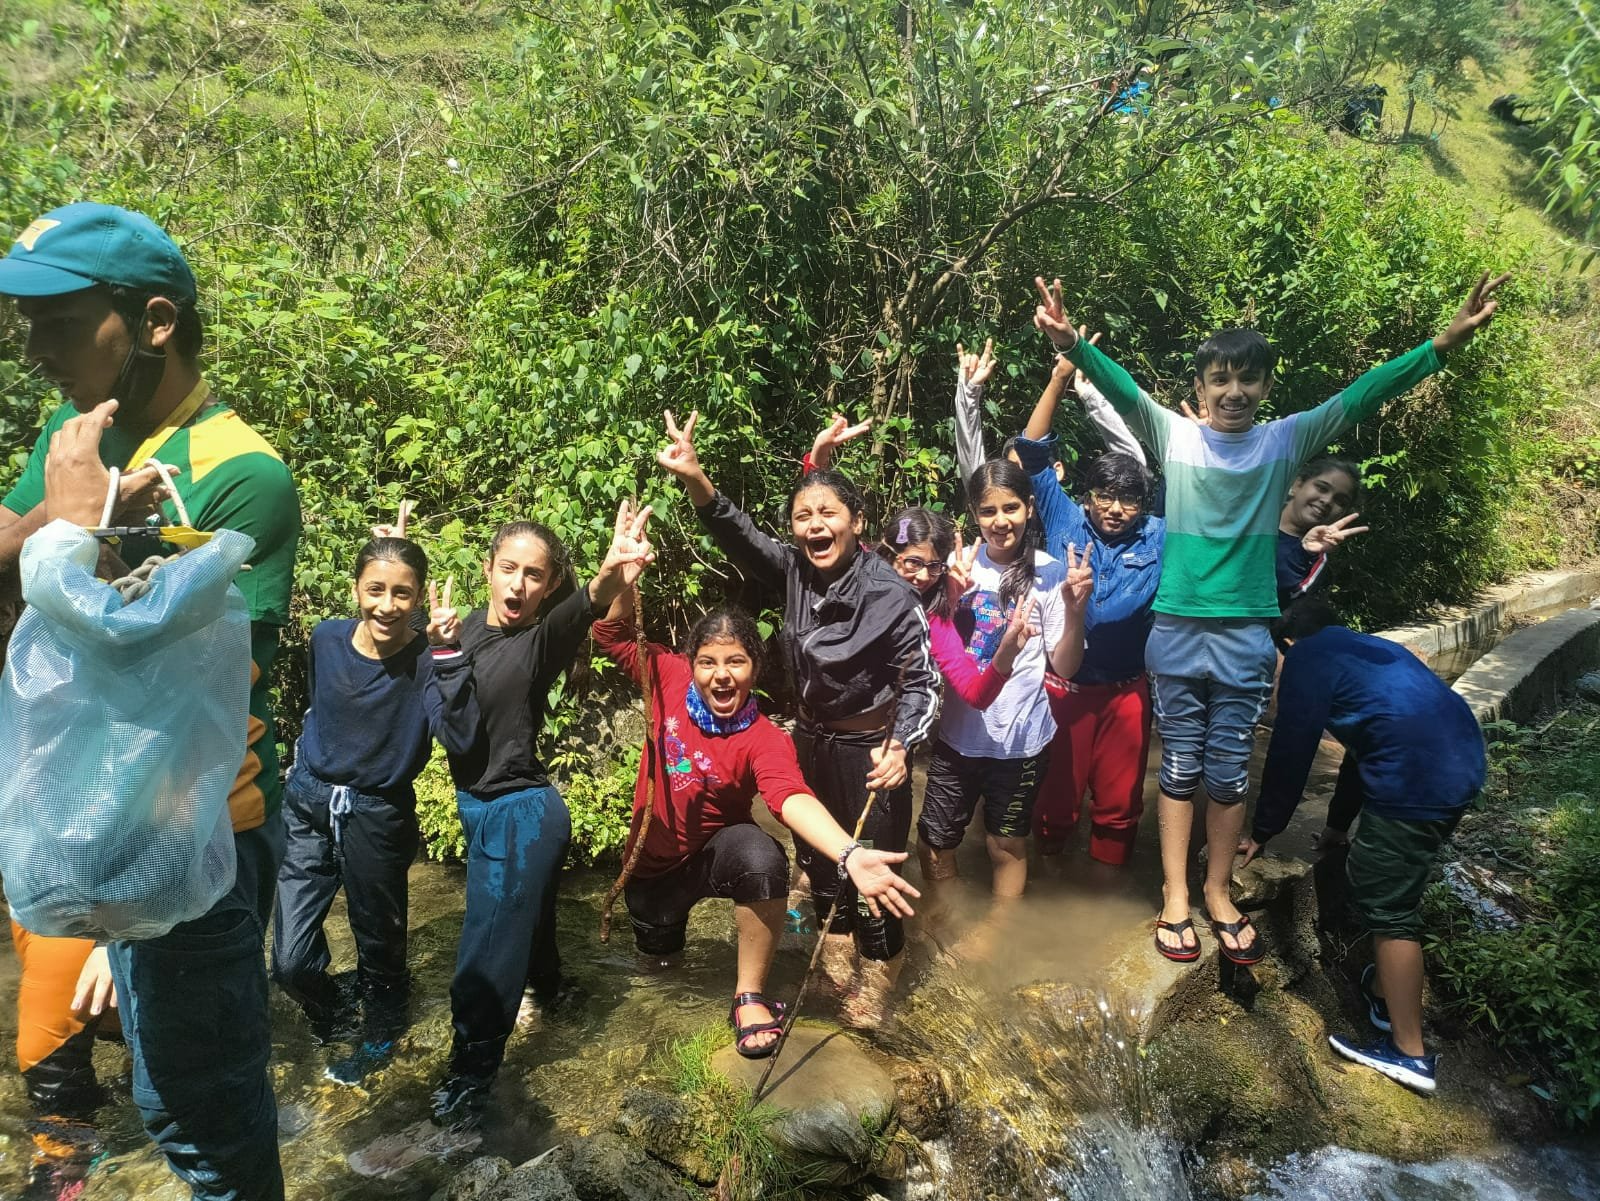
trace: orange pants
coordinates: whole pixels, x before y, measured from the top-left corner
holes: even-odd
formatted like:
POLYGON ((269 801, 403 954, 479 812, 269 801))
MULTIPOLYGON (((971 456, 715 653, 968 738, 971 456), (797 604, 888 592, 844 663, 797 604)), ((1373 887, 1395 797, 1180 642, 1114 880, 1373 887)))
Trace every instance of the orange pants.
POLYGON ((117 1023, 115 1010, 84 1020, 72 1011, 71 1003, 82 969, 96 943, 89 939, 43 937, 29 932, 13 921, 10 929, 21 970, 17 1006, 18 1034, 16 1046, 18 1063, 36 1103, 52 1108, 54 1097, 64 1086, 72 1089, 92 1084, 92 1048, 97 1029, 106 1022, 117 1023))

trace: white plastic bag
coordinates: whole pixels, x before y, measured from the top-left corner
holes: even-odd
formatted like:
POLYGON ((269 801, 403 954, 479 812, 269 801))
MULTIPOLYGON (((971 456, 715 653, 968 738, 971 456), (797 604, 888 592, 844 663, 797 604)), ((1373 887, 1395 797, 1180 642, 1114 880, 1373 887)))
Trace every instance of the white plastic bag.
POLYGON ((150 593, 124 606, 117 591, 93 577, 99 546, 84 530, 58 519, 25 542, 20 563, 25 609, 12 634, 0 688, 0 872, 14 919, 38 935, 130 939, 154 937, 206 911, 232 887, 236 865, 227 798, 245 755, 251 666, 249 618, 244 598, 231 583, 255 545, 249 536, 227 530, 155 572, 150 593))

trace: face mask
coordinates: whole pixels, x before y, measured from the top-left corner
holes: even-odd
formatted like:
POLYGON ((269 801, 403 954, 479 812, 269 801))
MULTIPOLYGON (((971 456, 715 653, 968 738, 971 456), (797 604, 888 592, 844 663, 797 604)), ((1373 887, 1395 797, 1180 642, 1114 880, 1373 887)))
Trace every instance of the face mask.
POLYGON ((143 349, 141 343, 147 315, 142 314, 133 333, 132 345, 121 369, 112 386, 111 397, 120 401, 120 410, 127 414, 140 414, 148 407, 163 377, 166 366, 166 356, 163 352, 143 349))

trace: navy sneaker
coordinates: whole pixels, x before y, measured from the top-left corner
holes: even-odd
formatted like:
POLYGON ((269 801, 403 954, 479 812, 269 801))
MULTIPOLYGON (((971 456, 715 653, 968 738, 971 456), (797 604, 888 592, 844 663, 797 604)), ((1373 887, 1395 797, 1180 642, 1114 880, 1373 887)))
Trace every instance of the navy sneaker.
POLYGON ((364 1040, 350 1055, 330 1061, 324 1071, 324 1077, 333 1082, 354 1086, 361 1085, 369 1075, 387 1066, 393 1057, 395 1042, 389 1039, 379 1040, 364 1040))
POLYGON ((1373 990, 1376 977, 1376 964, 1368 964, 1360 976, 1360 990, 1367 1003, 1369 1020, 1374 1027, 1386 1033, 1391 1032, 1391 1023, 1385 999, 1375 994, 1373 990))
POLYGON ((451 1072, 431 1094, 431 1115, 434 1124, 456 1130, 472 1130, 481 1124, 487 1104, 493 1077, 451 1072))
POLYGON ((1337 1035, 1329 1035, 1329 1042, 1333 1050, 1345 1058, 1372 1068, 1390 1079, 1424 1093, 1432 1093, 1436 1087, 1437 1055, 1409 1056, 1402 1053, 1388 1035, 1363 1046, 1354 1040, 1337 1035))

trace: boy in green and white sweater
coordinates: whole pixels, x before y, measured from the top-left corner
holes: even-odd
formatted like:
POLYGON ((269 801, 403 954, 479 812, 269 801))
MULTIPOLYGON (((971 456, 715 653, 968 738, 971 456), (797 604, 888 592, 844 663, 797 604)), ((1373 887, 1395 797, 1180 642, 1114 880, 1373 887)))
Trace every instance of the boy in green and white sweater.
POLYGON ((1271 390, 1277 355, 1257 331, 1222 329, 1204 340, 1195 355, 1193 391, 1205 417, 1195 423, 1144 396, 1128 373, 1078 334, 1063 310, 1060 280, 1048 288, 1041 277, 1034 324, 1076 365, 1162 460, 1167 482, 1165 560, 1154 607, 1157 617, 1146 651, 1156 723, 1163 742, 1159 820, 1165 897, 1154 944, 1166 958, 1189 962, 1200 955, 1190 916, 1187 873, 1193 797, 1203 782, 1208 799, 1205 904, 1222 954, 1239 964, 1253 964, 1265 953, 1262 940, 1231 900, 1229 879, 1243 824, 1253 730, 1271 694, 1277 659, 1267 624, 1277 615, 1275 557, 1279 510, 1297 468, 1332 440, 1441 368, 1441 356, 1464 345, 1491 319, 1498 303, 1492 296, 1510 277, 1483 275, 1443 333, 1365 375, 1313 410, 1256 425, 1256 412, 1271 390))

